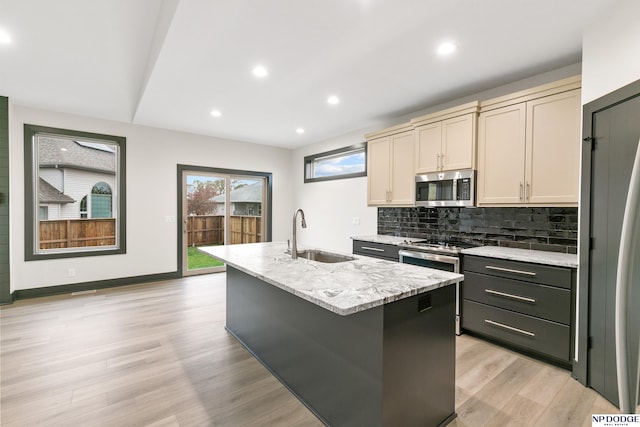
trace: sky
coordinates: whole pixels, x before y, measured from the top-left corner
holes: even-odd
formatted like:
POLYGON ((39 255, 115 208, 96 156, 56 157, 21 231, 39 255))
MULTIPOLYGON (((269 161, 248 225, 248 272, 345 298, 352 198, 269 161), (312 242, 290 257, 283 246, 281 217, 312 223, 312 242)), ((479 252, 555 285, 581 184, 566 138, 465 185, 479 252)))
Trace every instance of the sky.
POLYGON ((362 152, 330 158, 320 159, 314 163, 314 177, 321 177, 361 172, 365 170, 365 154, 362 152))

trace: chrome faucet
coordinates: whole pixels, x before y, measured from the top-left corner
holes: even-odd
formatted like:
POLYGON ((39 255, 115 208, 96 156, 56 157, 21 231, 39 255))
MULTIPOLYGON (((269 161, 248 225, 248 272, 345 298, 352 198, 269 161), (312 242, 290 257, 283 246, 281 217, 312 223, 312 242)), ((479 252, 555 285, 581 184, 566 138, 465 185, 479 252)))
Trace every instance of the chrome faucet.
POLYGON ((304 211, 302 209, 298 209, 294 212, 293 219, 293 233, 292 240, 291 255, 292 259, 297 259, 298 254, 297 253, 297 247, 296 226, 296 222, 297 214, 300 213, 301 215, 301 222, 302 228, 307 228, 304 211))

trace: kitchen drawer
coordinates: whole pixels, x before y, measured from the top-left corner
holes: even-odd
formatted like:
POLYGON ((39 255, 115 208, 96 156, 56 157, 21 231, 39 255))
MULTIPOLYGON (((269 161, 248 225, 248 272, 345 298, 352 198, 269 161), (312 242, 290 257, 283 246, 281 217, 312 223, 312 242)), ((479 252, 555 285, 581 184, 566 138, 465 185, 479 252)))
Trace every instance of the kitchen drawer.
POLYGON ((399 252, 400 248, 396 245, 377 243, 369 242, 365 241, 353 240, 353 254, 362 255, 394 261, 399 261, 399 252))
POLYGON ((465 276, 463 294, 463 298, 479 302, 556 322, 567 324, 571 324, 571 291, 567 289, 514 280, 470 272, 465 270, 465 276))
POLYGON ((571 289, 572 277, 571 269, 567 268, 500 259, 466 255, 464 258, 464 266, 465 272, 468 271, 519 280, 571 289))
POLYGON ((463 300, 463 328, 498 340, 570 363, 570 327, 553 322, 467 300, 463 300))

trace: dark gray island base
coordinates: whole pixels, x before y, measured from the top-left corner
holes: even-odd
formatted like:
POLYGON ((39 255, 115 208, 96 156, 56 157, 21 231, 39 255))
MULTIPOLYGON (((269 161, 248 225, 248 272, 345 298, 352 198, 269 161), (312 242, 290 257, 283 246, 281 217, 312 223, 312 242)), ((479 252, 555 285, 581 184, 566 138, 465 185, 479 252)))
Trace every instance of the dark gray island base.
POLYGON ((447 286, 345 316, 336 314, 228 265, 227 270, 227 287, 226 328, 232 334, 324 423, 333 426, 434 426, 445 425, 455 418, 455 379, 454 286, 447 286))

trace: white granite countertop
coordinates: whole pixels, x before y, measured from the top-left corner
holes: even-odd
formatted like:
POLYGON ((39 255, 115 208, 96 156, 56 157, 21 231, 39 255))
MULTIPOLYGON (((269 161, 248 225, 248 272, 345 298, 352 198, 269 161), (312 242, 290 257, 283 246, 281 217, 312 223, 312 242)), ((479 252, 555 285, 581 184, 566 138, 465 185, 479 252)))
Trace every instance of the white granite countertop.
POLYGON ((510 260, 527 262, 563 267, 577 268, 578 264, 577 255, 573 254, 560 253, 543 251, 492 246, 484 246, 473 248, 461 250, 464 255, 472 255, 510 260))
POLYGON ((365 236, 352 236, 351 239, 354 240, 370 242, 385 244, 398 245, 409 242, 422 241, 425 239, 421 238, 399 237, 385 235, 367 235, 365 236))
MULTIPOLYGON (((335 313, 341 315, 348 315, 462 281, 463 275, 363 256, 351 255, 356 260, 337 263, 322 263, 301 258, 294 260, 286 253, 287 245, 285 241, 273 243, 258 243, 222 246, 199 247, 200 250, 227 263, 237 269, 335 313)), ((299 247, 298 251, 313 248, 299 247)))

